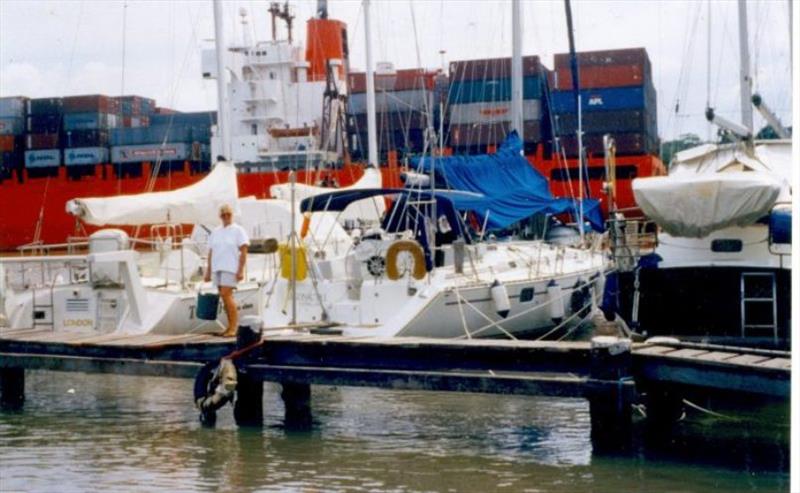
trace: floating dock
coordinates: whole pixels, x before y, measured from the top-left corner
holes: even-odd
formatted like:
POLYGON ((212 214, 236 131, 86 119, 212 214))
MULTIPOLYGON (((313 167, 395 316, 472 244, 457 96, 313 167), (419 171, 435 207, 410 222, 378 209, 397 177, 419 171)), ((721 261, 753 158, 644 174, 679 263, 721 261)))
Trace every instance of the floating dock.
POLYGON ((613 337, 597 337, 588 342, 513 341, 509 340, 452 340, 413 338, 382 339, 307 334, 263 336, 241 327, 237 341, 206 335, 154 335, 134 336, 63 333, 47 329, 6 331, 0 334, 0 402, 6 407, 21 407, 24 401, 24 370, 41 370, 193 378, 217 365, 222 358, 233 359, 238 377, 235 417, 240 425, 261 424, 263 381, 282 383, 287 422, 307 426, 311 421, 310 385, 365 386, 398 389, 532 395, 584 398, 589 399, 594 446, 614 448, 628 442, 632 418, 632 405, 642 396, 648 405, 648 419, 668 421, 681 411, 684 392, 692 390, 788 400, 791 374, 790 354, 785 352, 674 342, 632 344, 630 340, 613 337))

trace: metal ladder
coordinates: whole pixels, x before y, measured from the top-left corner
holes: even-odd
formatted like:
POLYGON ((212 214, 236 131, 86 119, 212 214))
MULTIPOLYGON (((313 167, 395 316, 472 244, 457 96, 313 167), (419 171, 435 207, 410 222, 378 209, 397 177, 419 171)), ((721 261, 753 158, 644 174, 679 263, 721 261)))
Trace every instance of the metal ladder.
POLYGON ((753 331, 760 331, 764 329, 771 329, 773 341, 777 343, 778 339, 777 305, 776 288, 775 272, 742 272, 740 280, 741 329, 741 335, 743 338, 748 337, 748 330, 753 331), (749 322, 747 316, 749 306, 766 303, 771 304, 771 324, 749 322), (768 286, 768 292, 764 292, 763 288, 759 293, 759 287, 768 286), (765 284, 763 280, 767 280, 765 284))

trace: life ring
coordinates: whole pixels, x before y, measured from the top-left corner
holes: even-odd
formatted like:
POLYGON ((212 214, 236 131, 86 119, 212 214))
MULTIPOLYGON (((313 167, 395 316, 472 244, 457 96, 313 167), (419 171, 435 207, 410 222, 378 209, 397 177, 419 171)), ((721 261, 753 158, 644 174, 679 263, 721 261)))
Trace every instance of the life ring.
POLYGON ((401 278, 401 274, 398 269, 397 260, 400 253, 406 252, 413 256, 414 264, 412 274, 413 278, 419 280, 424 278, 426 274, 425 262, 423 249, 418 242, 411 240, 398 240, 390 245, 386 254, 386 275, 391 280, 397 280, 401 278))

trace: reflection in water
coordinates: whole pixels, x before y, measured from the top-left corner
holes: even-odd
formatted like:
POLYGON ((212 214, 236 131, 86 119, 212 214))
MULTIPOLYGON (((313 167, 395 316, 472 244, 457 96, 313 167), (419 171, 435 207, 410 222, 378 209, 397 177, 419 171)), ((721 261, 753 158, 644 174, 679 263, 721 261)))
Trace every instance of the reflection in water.
POLYGON ((788 419, 784 414, 770 415, 770 408, 759 414, 772 424, 733 422, 693 413, 669 435, 643 438, 632 454, 622 457, 592 457, 588 405, 584 400, 417 392, 394 392, 375 389, 319 387, 313 389, 314 426, 307 432, 288 432, 282 427, 283 409, 277 386, 266 385, 264 429, 239 429, 233 424, 231 407, 221 410, 216 429, 200 428, 191 404, 191 382, 183 380, 28 372, 28 398, 24 412, 0 414, 0 491, 96 491, 100 490, 197 491, 495 491, 609 492, 698 491, 787 491, 788 485, 788 419))

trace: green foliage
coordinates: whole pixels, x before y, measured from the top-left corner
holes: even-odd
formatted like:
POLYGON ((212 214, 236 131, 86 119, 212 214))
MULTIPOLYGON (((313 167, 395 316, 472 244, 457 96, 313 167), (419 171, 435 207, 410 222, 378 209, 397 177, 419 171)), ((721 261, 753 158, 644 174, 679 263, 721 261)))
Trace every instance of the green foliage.
POLYGON ((662 146, 661 155, 661 160, 666 164, 670 163, 676 153, 689 148, 694 147, 703 143, 699 136, 691 133, 679 135, 678 139, 664 142, 662 146))

